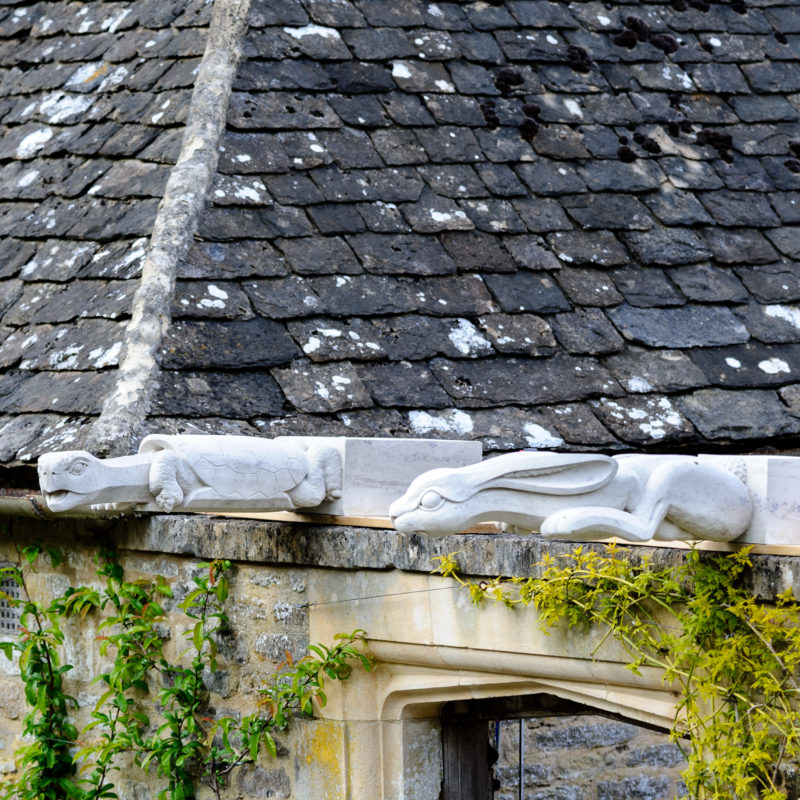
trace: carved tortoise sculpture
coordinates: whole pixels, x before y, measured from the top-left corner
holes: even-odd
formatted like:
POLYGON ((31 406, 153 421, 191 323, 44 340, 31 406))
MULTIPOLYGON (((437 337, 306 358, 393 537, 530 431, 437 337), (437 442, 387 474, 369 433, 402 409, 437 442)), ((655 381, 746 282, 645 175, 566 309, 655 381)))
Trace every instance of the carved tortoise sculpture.
POLYGON ((113 504, 117 506, 144 505, 153 502, 166 513, 176 509, 197 510, 217 510, 229 507, 274 511, 313 507, 340 495, 342 468, 339 450, 323 442, 307 444, 290 440, 206 435, 150 435, 141 442, 138 455, 101 460, 84 451, 69 451, 43 455, 39 461, 40 484, 49 509, 57 512, 79 507, 113 504))

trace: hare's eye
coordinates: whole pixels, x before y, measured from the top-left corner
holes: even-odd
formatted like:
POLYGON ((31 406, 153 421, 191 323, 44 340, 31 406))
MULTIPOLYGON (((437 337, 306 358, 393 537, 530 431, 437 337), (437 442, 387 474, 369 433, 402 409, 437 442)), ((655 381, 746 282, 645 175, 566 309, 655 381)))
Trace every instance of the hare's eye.
POLYGON ((426 510, 433 511, 440 507, 444 503, 444 498, 437 492, 433 490, 427 490, 420 499, 419 505, 426 510))
POLYGON ((74 475, 81 475, 86 469, 89 464, 85 461, 78 461, 69 466, 69 472, 74 475))

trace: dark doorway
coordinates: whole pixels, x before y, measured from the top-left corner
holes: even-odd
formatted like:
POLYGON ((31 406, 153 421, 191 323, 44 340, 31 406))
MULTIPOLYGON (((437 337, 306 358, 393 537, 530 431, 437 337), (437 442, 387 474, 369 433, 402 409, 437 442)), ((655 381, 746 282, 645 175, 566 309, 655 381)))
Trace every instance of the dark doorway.
POLYGON ((685 765, 680 750, 664 731, 547 694, 538 694, 478 701, 456 701, 445 706, 442 715, 444 770, 442 800, 669 800, 684 793, 679 774, 685 765))

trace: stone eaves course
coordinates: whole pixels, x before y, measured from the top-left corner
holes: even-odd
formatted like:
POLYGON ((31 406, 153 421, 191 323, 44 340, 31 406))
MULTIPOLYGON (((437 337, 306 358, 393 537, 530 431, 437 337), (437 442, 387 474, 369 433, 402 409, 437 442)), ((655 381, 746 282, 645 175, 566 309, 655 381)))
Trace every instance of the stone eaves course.
MULTIPOLYGON (((140 431, 481 438, 489 451, 535 446, 580 449, 684 449, 794 447, 800 430, 800 85, 800 8, 786 0, 636 4, 531 0, 465 3, 395 0, 253 0, 218 166, 190 251, 179 265, 171 325, 162 342, 160 382, 140 431)), ((79 444, 114 383, 123 331, 159 199, 177 153, 210 16, 210 4, 136 2, 2 5, 0 108, 5 131, 0 150, 0 338, 0 458, 10 464, 32 459, 42 450, 79 444)))

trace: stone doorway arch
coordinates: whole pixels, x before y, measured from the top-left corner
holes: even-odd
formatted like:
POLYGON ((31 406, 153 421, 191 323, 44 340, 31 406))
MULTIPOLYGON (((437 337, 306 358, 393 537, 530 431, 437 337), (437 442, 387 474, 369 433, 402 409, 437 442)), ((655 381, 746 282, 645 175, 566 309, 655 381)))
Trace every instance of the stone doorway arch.
POLYGON ((532 610, 521 611, 490 604, 476 610, 465 594, 443 590, 441 578, 399 571, 350 573, 318 570, 310 577, 309 595, 334 599, 309 608, 311 640, 329 641, 337 631, 365 628, 378 667, 374 673, 356 675, 348 683, 332 685, 323 719, 305 723, 298 752, 300 784, 307 796, 362 800, 367 797, 390 800, 439 800, 443 775, 441 714, 447 703, 545 694, 667 730, 674 716, 677 696, 655 669, 642 668, 640 676, 625 668, 626 654, 610 640, 601 644, 601 632, 541 631, 532 610), (330 794, 331 785, 340 787, 338 794, 330 794))

